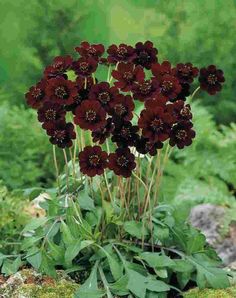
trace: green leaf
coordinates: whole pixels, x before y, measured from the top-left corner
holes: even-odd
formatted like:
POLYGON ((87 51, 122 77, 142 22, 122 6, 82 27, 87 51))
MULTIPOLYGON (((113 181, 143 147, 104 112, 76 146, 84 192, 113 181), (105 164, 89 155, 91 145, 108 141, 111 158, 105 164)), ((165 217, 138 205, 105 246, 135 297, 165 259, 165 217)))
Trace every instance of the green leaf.
POLYGON ((73 243, 74 239, 68 226, 64 221, 61 222, 61 225, 60 229, 61 227, 62 237, 63 241, 66 246, 71 245, 69 244, 73 243))
POLYGON ((97 275, 98 263, 96 263, 93 268, 89 277, 85 282, 83 285, 81 285, 75 295, 75 298, 100 298, 104 296, 105 292, 101 290, 98 289, 97 280, 97 275))
POLYGON ((121 276, 123 272, 123 267, 121 263, 119 263, 115 255, 111 254, 108 254, 107 257, 110 268, 113 276, 115 280, 118 280, 121 276))
POLYGON ((0 253, 0 267, 2 264, 4 262, 2 261, 8 257, 4 255, 5 254, 0 253))
POLYGON ((155 268, 162 268, 175 266, 175 262, 172 259, 165 255, 161 255, 158 253, 145 252, 141 254, 140 257, 147 262, 150 267, 155 268))
POLYGON ((78 198, 78 202, 81 209, 87 210, 91 211, 91 210, 95 209, 94 202, 85 190, 84 190, 80 192, 79 191, 78 198))
POLYGON ((57 245, 53 242, 48 240, 47 242, 50 249, 50 254, 52 258, 56 261, 60 261, 58 262, 62 263, 64 259, 64 254, 65 252, 64 247, 57 245))
POLYGON ((35 218, 28 223, 23 230, 23 232, 26 232, 34 230, 40 227, 40 226, 44 226, 45 224, 49 219, 50 218, 44 217, 38 217, 40 218, 35 218))
POLYGON ((188 254, 192 254, 197 252, 203 250, 206 243, 206 239, 205 236, 197 231, 195 231, 195 233, 191 236, 187 242, 187 252, 188 254))
POLYGON ((26 257, 26 259, 34 268, 38 270, 40 267, 42 260, 42 256, 41 252, 38 248, 35 248, 31 249, 28 253, 29 257, 26 257))
POLYGON ((81 241, 82 240, 78 240, 76 241, 75 241, 68 246, 65 253, 65 260, 66 264, 71 264, 72 260, 78 255, 81 250, 93 244, 95 242, 91 240, 87 240, 81 241))
POLYGON ((128 280, 128 276, 127 275, 123 275, 121 278, 114 283, 109 285, 109 286, 111 290, 114 294, 122 296, 124 295, 128 295, 129 293, 129 291, 127 289, 128 280))
POLYGON ((149 278, 147 282, 147 289, 154 292, 165 292, 170 290, 170 286, 164 282, 159 280, 149 278))
POLYGON ((8 260, 10 259, 5 259, 3 263, 2 270, 1 270, 3 274, 7 275, 11 275, 16 273, 22 264, 21 258, 19 257, 17 257, 14 261, 8 260))
POLYGON ((141 298, 145 298, 146 293, 147 285, 146 277, 135 271, 129 269, 128 272, 128 281, 127 288, 134 294, 138 297, 141 298))
POLYGON ((142 239, 142 235, 147 236, 148 234, 148 232, 146 228, 144 227, 142 222, 130 221, 124 223, 124 228, 126 232, 135 237, 139 239, 142 239))
POLYGON ((162 241, 163 241, 169 238, 169 228, 165 227, 163 227, 159 225, 154 224, 154 238, 159 240, 162 241))
POLYGON ((175 259, 175 265, 171 268, 175 271, 178 272, 182 272, 182 273, 186 272, 190 272, 194 271, 194 267, 193 264, 186 260, 180 259, 175 259))

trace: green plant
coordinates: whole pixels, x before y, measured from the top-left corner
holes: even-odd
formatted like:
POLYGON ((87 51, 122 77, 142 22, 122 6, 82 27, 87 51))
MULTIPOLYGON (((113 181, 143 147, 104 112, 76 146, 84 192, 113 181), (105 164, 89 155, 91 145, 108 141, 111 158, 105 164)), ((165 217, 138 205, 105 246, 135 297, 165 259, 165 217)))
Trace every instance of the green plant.
MULTIPOLYGON (((1 213, 0 222, 0 252, 6 254, 6 255, 10 254, 14 254, 19 252, 22 239, 21 231, 27 222, 30 218, 25 209, 28 203, 25 199, 23 200, 21 195, 14 194, 9 192, 7 188, 4 186, 2 181, 0 181, 0 215, 1 213)), ((0 258, 1 260, 1 253, 0 258)))
MULTIPOLYGON (((40 126, 34 121, 35 117, 35 112, 18 107, 13 107, 6 104, 0 107, 0 116, 1 120, 0 127, 0 176, 6 186, 12 189, 21 188, 26 188, 36 184, 38 186, 47 186, 51 184, 54 178, 53 162, 50 157, 52 149, 47 142, 47 139, 41 131, 40 126)), ((58 161, 60 165, 60 157, 58 161)))

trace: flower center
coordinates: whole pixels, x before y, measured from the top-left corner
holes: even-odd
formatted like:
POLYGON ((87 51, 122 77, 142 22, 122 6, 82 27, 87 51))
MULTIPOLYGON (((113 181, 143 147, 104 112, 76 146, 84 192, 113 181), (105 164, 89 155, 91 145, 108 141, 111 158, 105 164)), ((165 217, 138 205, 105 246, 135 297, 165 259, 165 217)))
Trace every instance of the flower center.
POLYGON ((180 140, 185 140, 187 137, 187 132, 184 130, 179 130, 176 134, 176 138, 180 140))
POLYGON ((65 130, 55 130, 54 133, 54 138, 55 138, 57 142, 61 142, 65 139, 66 135, 66 134, 65 130))
POLYGON ((130 82, 133 81, 134 76, 132 72, 130 71, 128 72, 124 72, 123 77, 126 81, 130 82))
POLYGON ((146 95, 150 93, 152 86, 150 82, 145 82, 141 84, 140 83, 139 89, 141 93, 141 94, 146 95))
POLYGON ((127 49, 124 47, 119 47, 117 51, 117 56, 121 58, 125 56, 127 53, 127 49))
POLYGON ((100 161, 100 157, 98 155, 94 154, 94 155, 89 156, 89 162, 91 166, 96 167, 99 165, 100 161))
POLYGON ((151 126, 153 130, 153 131, 158 132, 162 130, 163 130, 163 124, 164 124, 162 120, 158 118, 156 118, 151 122, 151 126))
POLYGON ((138 59, 141 64, 145 64, 145 63, 149 62, 150 58, 149 54, 145 51, 141 51, 139 54, 139 55, 138 59))
POLYGON ((95 48, 93 47, 89 47, 89 49, 87 51, 89 55, 93 56, 97 55, 95 54, 97 53, 95 48))
POLYGON ((114 108, 115 114, 119 115, 120 116, 124 115, 126 112, 126 108, 121 104, 116 104, 114 108))
POLYGON ((180 115, 184 117, 190 117, 191 115, 190 109, 187 107, 183 107, 180 112, 180 115))
POLYGON ((121 156, 117 158, 117 164, 122 167, 126 167, 128 165, 129 161, 125 156, 121 156))
POLYGON ((87 112, 86 110, 86 116, 85 117, 88 122, 92 122, 96 120, 96 112, 92 110, 88 110, 87 112))
POLYGON ((127 138, 131 137, 131 133, 129 128, 124 127, 122 128, 120 133, 122 137, 127 138))
POLYGON ((183 77, 184 75, 185 77, 189 75, 191 71, 191 67, 189 66, 185 66, 187 65, 183 66, 184 67, 180 69, 179 71, 183 77))
POLYGON ((87 72, 89 69, 89 64, 86 62, 81 62, 80 65, 80 70, 84 72, 87 72))
POLYGON ((54 93, 55 93, 56 96, 61 99, 66 99, 68 96, 67 91, 64 86, 60 86, 56 88, 54 93))
POLYGON ((43 94, 41 89, 39 88, 34 88, 34 90, 32 92, 32 96, 37 100, 41 98, 43 94))
POLYGON ((63 69, 63 63, 60 61, 56 62, 55 61, 52 65, 52 67, 58 70, 58 71, 62 71, 63 69))
POLYGON ((165 93, 166 92, 170 91, 173 87, 173 83, 170 81, 164 81, 162 84, 162 89, 165 93))
POLYGON ((214 74, 210 74, 207 78, 208 83, 211 85, 215 85, 216 81, 217 83, 217 78, 214 74))
POLYGON ((104 104, 107 104, 111 99, 110 94, 107 92, 101 92, 98 96, 99 101, 104 104))
POLYGON ((52 109, 48 109, 45 113, 45 118, 48 120, 55 120, 56 118, 56 111, 52 109))

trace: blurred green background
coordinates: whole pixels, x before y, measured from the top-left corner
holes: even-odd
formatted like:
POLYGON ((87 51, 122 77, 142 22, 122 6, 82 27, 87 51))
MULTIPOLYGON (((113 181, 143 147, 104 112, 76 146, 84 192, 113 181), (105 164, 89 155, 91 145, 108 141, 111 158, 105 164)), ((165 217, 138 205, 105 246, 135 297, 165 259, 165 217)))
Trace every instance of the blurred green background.
MULTIPOLYGON (((236 49, 235 37, 236 29, 236 0, 230 0, 102 0, 0 0, 0 111, 0 178, 9 189, 37 186, 50 186, 54 180, 53 167, 51 159, 51 148, 46 137, 37 122, 35 113, 27 108, 25 104, 24 95, 28 88, 40 79, 44 67, 52 60, 55 55, 74 54, 73 50, 83 39, 95 43, 101 42, 106 45, 123 42, 130 44, 134 44, 138 41, 152 40, 159 51, 159 60, 169 59, 173 63, 190 61, 198 67, 214 64, 225 71, 226 83, 220 95, 211 96, 200 92, 200 107, 205 109, 208 118, 199 120, 203 122, 210 118, 214 123, 215 130, 223 124, 228 125, 236 120, 236 61, 235 57, 236 49)), ((204 138, 209 138, 209 130, 204 138)))

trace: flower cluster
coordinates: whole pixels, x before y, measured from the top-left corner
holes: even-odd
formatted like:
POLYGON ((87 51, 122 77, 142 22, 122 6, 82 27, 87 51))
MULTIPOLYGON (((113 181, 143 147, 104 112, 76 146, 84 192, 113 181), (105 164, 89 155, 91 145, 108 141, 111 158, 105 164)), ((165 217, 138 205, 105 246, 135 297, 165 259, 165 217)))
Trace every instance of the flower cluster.
POLYGON ((44 71, 43 78, 34 86, 30 88, 26 95, 27 104, 37 110, 38 118, 50 139, 51 143, 61 148, 71 147, 76 136, 75 127, 79 126, 81 131, 85 130, 89 132, 94 145, 84 147, 79 154, 79 160, 81 172, 91 177, 103 174, 106 168, 113 170, 115 174, 125 177, 131 176, 132 170, 136 167, 134 149, 140 154, 156 155, 158 150, 164 146, 164 142, 168 142, 170 146, 176 146, 180 149, 190 145, 195 135, 193 128, 191 108, 186 101, 190 93, 191 85, 198 76, 201 89, 212 95, 221 90, 224 79, 223 71, 213 65, 199 69, 190 63, 180 63, 174 66, 168 61, 158 62, 158 51, 150 40, 144 43, 139 42, 134 46, 124 44, 108 46, 107 52, 102 44, 91 44, 83 41, 75 50, 80 57, 74 59, 70 56, 56 57, 51 64, 44 71), (98 80, 95 74, 99 66, 108 68, 108 80, 98 80), (113 144, 113 153, 106 152, 104 144, 109 138, 113 144), (140 114, 135 113, 135 105, 138 101, 144 106, 140 114), (66 121, 70 115, 71 122, 66 121))

